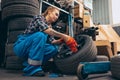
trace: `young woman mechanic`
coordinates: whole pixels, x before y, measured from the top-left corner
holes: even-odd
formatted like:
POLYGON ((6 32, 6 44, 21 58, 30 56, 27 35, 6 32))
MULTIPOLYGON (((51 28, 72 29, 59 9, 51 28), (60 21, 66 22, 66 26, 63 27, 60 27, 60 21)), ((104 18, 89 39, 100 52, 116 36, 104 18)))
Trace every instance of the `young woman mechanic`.
POLYGON ((21 58, 25 59, 25 62, 23 63, 25 67, 23 70, 25 76, 43 76, 45 75, 41 67, 41 65, 47 61, 54 56, 57 52, 57 46, 54 45, 57 43, 65 42, 67 46, 71 49, 72 52, 76 52, 77 50, 77 44, 75 40, 71 37, 70 36, 56 31, 52 29, 51 23, 55 22, 58 19, 59 15, 59 10, 56 8, 49 6, 47 9, 42 15, 38 15, 33 18, 33 20, 27 28, 24 33, 24 34, 18 36, 18 40, 14 43, 14 50, 15 54, 21 58), (59 37, 61 39, 55 40, 53 39, 54 35, 55 37, 59 37))

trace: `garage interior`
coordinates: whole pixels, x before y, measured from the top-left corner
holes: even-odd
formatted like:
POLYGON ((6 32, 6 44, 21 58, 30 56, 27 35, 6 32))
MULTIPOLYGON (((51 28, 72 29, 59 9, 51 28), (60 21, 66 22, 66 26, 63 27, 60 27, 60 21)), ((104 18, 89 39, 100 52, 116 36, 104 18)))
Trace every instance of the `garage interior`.
MULTIPOLYGON (((87 79, 90 80, 102 79, 103 80, 119 80, 120 78, 120 66, 119 68, 120 62, 120 54, 119 56, 120 50, 120 25, 113 25, 112 12, 111 7, 112 3, 111 0, 62 0, 11 0, 0 0, 1 9, 0 10, 0 71, 2 75, 0 80, 17 79, 15 76, 16 72, 18 75, 18 79, 21 80, 25 78, 26 79, 30 79, 30 80, 34 79, 51 80, 60 80, 58 79, 67 80, 81 80, 79 79, 78 78, 78 73, 76 77, 76 70, 78 65, 83 63, 80 62, 88 62, 90 65, 95 63, 94 67, 97 63, 95 62, 102 63, 102 65, 107 64, 107 72, 103 70, 102 74, 97 67, 98 72, 93 73, 88 76, 84 78, 82 74, 82 76, 83 80, 87 79), (32 78, 22 77, 21 75, 21 71, 23 67, 22 62, 22 60, 15 55, 13 51, 13 45, 16 40, 17 40, 17 36, 23 32, 32 20, 35 14, 36 15, 41 14, 45 11, 48 6, 52 6, 58 8, 60 11, 60 16, 58 20, 54 23, 52 24, 54 29, 59 32, 70 35, 71 36, 75 38, 78 43, 82 44, 82 46, 79 50, 84 50, 79 56, 79 62, 75 62, 75 70, 73 65, 64 68, 63 64, 65 64, 64 60, 66 60, 64 58, 69 59, 69 57, 73 56, 75 55, 66 55, 66 53, 65 53, 63 60, 55 58, 54 60, 56 60, 54 65, 53 61, 49 61, 48 64, 44 65, 45 66, 45 71, 52 70, 56 70, 56 65, 59 65, 57 69, 59 71, 63 73, 64 73, 61 78, 57 75, 52 75, 49 73, 47 73, 48 77, 42 78, 36 78, 30 77, 32 78), (59 64, 58 61, 63 61, 63 63, 59 64), (89 49, 84 49, 89 46, 89 49)), ((72 61, 65 65, 67 65, 72 63, 73 61, 74 60, 70 60, 72 61)), ((85 67, 87 65, 85 64, 84 64, 85 67)), ((83 66, 81 67, 84 68, 83 66)))

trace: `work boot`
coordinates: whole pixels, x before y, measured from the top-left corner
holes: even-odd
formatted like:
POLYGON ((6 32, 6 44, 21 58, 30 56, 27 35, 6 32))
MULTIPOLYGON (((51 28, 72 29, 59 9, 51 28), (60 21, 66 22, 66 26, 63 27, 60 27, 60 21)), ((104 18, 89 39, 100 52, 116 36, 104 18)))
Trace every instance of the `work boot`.
POLYGON ((34 74, 32 76, 42 77, 46 76, 45 75, 44 71, 39 71, 34 74))
POLYGON ((41 67, 42 66, 38 66, 28 65, 23 69, 24 73, 23 76, 39 76, 40 77, 45 76, 45 74, 41 67))
POLYGON ((45 75, 44 71, 39 71, 31 75, 28 75, 31 73, 24 73, 23 76, 27 76, 38 77, 44 77, 45 75))

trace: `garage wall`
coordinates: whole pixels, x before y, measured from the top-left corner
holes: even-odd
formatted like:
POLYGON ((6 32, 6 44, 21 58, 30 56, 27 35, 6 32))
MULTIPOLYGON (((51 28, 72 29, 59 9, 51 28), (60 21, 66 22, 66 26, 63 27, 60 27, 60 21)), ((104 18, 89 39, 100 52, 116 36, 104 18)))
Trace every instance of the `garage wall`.
POLYGON ((100 23, 101 24, 113 24, 112 17, 112 9, 111 0, 93 0, 93 15, 92 19, 93 17, 93 22, 96 24, 100 23))

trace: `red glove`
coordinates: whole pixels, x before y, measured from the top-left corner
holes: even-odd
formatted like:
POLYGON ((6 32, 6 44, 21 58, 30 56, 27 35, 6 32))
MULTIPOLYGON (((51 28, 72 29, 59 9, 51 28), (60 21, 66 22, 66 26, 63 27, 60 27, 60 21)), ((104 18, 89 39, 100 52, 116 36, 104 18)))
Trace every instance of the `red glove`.
POLYGON ((75 38, 69 37, 68 42, 67 40, 66 45, 70 48, 73 53, 74 51, 74 53, 78 51, 77 47, 78 45, 76 41, 73 39, 75 38))

